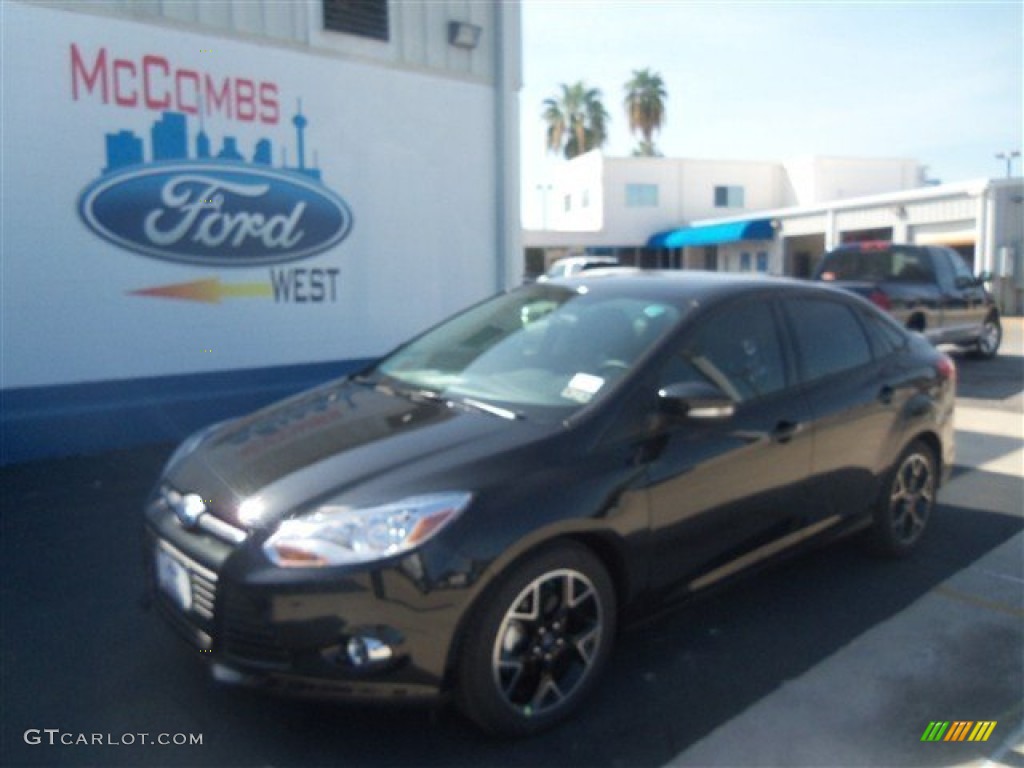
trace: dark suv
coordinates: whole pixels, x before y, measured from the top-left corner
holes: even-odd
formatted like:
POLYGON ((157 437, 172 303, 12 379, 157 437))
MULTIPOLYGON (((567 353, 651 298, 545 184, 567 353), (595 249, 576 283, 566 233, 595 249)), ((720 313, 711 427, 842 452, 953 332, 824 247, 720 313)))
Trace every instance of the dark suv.
POLYGON ((842 245, 825 255, 815 275, 815 279, 829 282, 864 296, 889 313, 909 329, 921 332, 934 344, 955 344, 968 349, 976 356, 987 359, 995 356, 1001 343, 1002 332, 998 308, 983 284, 992 277, 988 272, 975 276, 958 253, 946 247, 907 245, 886 242, 863 242, 842 245))

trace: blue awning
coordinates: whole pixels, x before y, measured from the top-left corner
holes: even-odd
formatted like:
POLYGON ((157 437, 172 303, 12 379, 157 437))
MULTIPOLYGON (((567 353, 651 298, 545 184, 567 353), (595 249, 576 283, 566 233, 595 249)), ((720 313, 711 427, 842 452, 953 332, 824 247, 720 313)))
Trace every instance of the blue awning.
POLYGON ((759 219, 676 229, 658 233, 650 237, 647 243, 647 248, 664 248, 668 249, 752 240, 773 240, 774 234, 770 219, 759 219))

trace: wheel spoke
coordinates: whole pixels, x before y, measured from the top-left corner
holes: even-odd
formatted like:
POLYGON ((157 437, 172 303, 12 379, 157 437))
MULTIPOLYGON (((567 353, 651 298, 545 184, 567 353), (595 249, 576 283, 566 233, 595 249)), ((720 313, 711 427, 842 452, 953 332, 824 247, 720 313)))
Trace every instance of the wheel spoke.
POLYGON ((506 659, 498 662, 499 679, 502 683, 503 692, 508 696, 514 691, 522 676, 524 667, 523 663, 519 661, 506 659))
POLYGON ((539 618, 540 614, 541 594, 541 583, 535 583, 528 588, 528 594, 524 593, 510 611, 506 619, 515 619, 529 621, 533 621, 539 618))
POLYGON ((569 599, 567 604, 570 608, 574 608, 595 594, 593 588, 587 583, 581 580, 576 580, 576 584, 582 588, 573 596, 571 582, 569 588, 569 599))
POLYGON ((597 649, 600 632, 600 627, 594 627, 593 629, 580 635, 573 639, 573 645, 585 664, 589 666, 597 649))
POLYGON ((566 694, 561 690, 556 682, 550 675, 546 675, 539 684, 530 704, 534 711, 542 711, 564 699, 566 694), (548 701, 553 695, 554 701, 548 701))

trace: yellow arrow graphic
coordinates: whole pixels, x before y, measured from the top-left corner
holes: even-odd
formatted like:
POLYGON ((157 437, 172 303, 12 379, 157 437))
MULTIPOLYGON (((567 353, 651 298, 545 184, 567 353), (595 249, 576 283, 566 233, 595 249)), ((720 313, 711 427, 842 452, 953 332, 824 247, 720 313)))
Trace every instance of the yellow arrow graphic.
POLYGON ((222 283, 219 277, 130 291, 131 295, 149 296, 194 301, 215 304, 219 304, 225 298, 248 297, 268 297, 272 295, 272 286, 268 283, 222 283))

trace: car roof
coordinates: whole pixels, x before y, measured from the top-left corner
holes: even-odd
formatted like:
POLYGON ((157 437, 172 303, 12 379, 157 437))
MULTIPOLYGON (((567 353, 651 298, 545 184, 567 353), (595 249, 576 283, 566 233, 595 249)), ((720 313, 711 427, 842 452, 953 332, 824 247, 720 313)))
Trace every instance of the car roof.
POLYGON ((803 292, 823 293, 849 300, 850 294, 832 287, 806 281, 773 276, 689 270, 649 270, 627 267, 588 270, 575 276, 552 280, 550 284, 561 285, 578 290, 583 289, 596 295, 619 296, 649 300, 658 300, 680 304, 698 303, 707 304, 737 296, 765 292, 779 294, 803 292))

